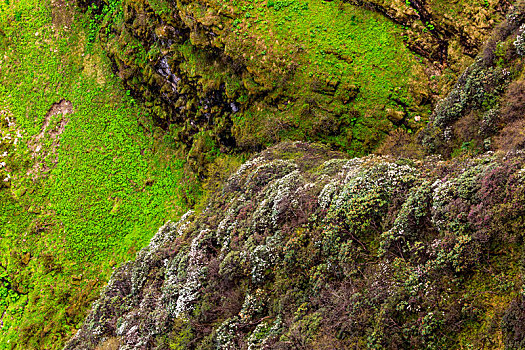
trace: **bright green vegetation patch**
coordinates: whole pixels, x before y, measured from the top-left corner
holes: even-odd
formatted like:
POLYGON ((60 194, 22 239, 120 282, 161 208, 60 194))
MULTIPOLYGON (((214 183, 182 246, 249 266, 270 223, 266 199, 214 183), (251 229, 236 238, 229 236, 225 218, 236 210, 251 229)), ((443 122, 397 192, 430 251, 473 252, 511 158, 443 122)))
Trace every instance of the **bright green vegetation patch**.
POLYGON ((406 87, 410 77, 411 66, 418 63, 401 41, 402 33, 401 29, 378 14, 355 7, 336 2, 310 1, 290 1, 291 5, 279 8, 270 1, 264 14, 269 16, 277 29, 277 37, 289 43, 298 42, 305 47, 307 53, 301 57, 307 63, 300 68, 307 76, 330 81, 339 80, 356 84, 363 88, 358 100, 367 102, 369 107, 382 103, 394 103, 388 99, 396 87, 406 87))
POLYGON ((0 349, 59 348, 83 320, 86 308, 110 275, 112 267, 132 257, 135 251, 146 243, 159 225, 178 218, 198 196, 199 192, 192 178, 185 175, 184 160, 177 151, 164 145, 162 134, 147 122, 150 118, 120 86, 119 80, 111 72, 109 63, 95 41, 90 44, 88 38, 90 23, 63 2, 42 0, 1 0, 0 5, 0 150, 0 317, 0 349))
POLYGON ((68 126, 68 133, 61 139, 63 148, 59 156, 61 160, 51 177, 52 185, 48 196, 59 219, 64 226, 65 237, 74 254, 89 258, 97 257, 97 253, 110 247, 123 248, 122 238, 132 231, 141 245, 160 222, 177 216, 186 205, 173 195, 179 195, 176 189, 181 178, 183 162, 178 159, 163 165, 158 153, 167 150, 158 150, 141 131, 129 107, 124 105, 115 110, 109 105, 102 106, 94 112, 100 115, 95 120, 89 120, 93 113, 90 109, 89 99, 94 96, 87 95, 88 101, 80 101, 81 111, 79 107, 68 126))
MULTIPOLYGON (((279 1, 234 1, 233 7, 240 10, 233 24, 232 41, 242 41, 243 45, 235 45, 250 64, 274 68, 270 74, 284 76, 289 89, 290 99, 279 106, 279 113, 289 116, 287 122, 298 127, 281 133, 282 138, 320 140, 338 145, 354 154, 364 154, 380 142, 383 136, 394 128, 395 124, 410 128, 418 128, 413 122, 414 115, 427 115, 430 107, 424 102, 428 96, 427 78, 422 70, 421 59, 408 50, 404 43, 403 29, 377 13, 337 1, 330 2, 301 0, 279 1), (287 75, 290 71, 294 72, 291 80, 287 75), (398 118, 391 118, 390 113, 398 118)), ((260 113, 254 113, 253 120, 261 120, 260 113)), ((229 7, 223 2, 223 8, 229 7)))
MULTIPOLYGON (((137 1, 125 0, 123 17, 112 22, 102 21, 99 37, 133 95, 142 99, 155 119, 170 126, 175 140, 185 143, 191 154, 213 153, 214 148, 232 152, 255 151, 283 140, 319 141, 355 155, 367 154, 380 144, 384 136, 399 127, 414 132, 425 124, 434 96, 424 69, 428 63, 407 48, 406 29, 380 14, 341 1, 325 2, 305 0, 273 1, 227 1, 209 0, 172 3, 148 0, 137 1), (175 90, 169 75, 159 68, 167 66, 178 82, 175 90), (214 145, 202 139, 206 136, 214 145)), ((193 168, 201 174, 205 174, 203 161, 196 158, 193 168)))

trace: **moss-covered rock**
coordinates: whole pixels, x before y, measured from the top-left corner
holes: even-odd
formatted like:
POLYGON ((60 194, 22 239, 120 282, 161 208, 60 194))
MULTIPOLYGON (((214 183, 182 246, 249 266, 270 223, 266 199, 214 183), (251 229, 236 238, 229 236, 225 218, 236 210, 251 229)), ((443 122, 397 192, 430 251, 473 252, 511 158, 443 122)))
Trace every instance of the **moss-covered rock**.
MULTIPOLYGON (((150 109, 152 117, 167 130, 170 124, 178 125, 172 131, 187 148, 202 151, 200 136, 206 132, 223 152, 243 150, 256 151, 282 140, 318 140, 357 155, 369 154, 394 128, 416 130, 422 126, 438 96, 444 96, 459 73, 470 64, 493 27, 501 20, 509 4, 496 1, 474 2, 462 1, 451 4, 438 0, 428 2, 368 0, 325 2, 305 0, 246 0, 227 2, 215 0, 196 1, 123 0, 94 2, 98 7, 92 11, 100 25, 94 27, 125 86, 150 109), (413 116, 419 116, 419 122, 413 123, 413 116)), ((206 159, 213 158, 213 150, 207 155, 191 163, 199 174, 206 168, 206 159)))

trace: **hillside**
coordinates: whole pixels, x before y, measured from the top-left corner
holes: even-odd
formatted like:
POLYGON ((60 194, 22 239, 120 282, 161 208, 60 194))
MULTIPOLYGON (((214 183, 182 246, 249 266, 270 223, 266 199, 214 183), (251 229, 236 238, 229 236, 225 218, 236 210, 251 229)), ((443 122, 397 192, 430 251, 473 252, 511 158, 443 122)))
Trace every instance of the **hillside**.
POLYGON ((60 348, 73 330, 81 325, 87 308, 111 274, 112 267, 129 259, 148 242, 158 226, 170 219, 176 219, 190 208, 191 197, 197 196, 184 172, 185 157, 166 145, 145 116, 145 112, 122 88, 117 77, 112 74, 110 61, 87 40, 88 20, 70 4, 45 1, 0 1, 0 320, 0 349, 39 349, 60 348))
POLYGON ((524 113, 525 109, 525 1, 245 0, 218 1, 212 0, 3 0, 0 6, 0 349, 62 349, 106 349, 204 349, 463 348, 517 349, 525 347, 522 270, 524 113))
POLYGON ((80 330, 64 349, 462 349, 466 348, 517 349, 525 346, 523 327, 523 235, 525 211, 524 160, 522 155, 488 155, 445 162, 432 158, 414 161, 373 156, 349 159, 320 146, 298 142, 280 144, 261 153, 234 173, 201 213, 190 211, 178 222, 164 225, 134 261, 122 265, 114 274, 80 330))
POLYGON ((253 151, 286 139, 320 141, 355 155, 368 155, 392 130, 400 128, 411 134, 424 126, 438 98, 445 96, 460 75, 473 61, 493 27, 502 20, 510 3, 502 1, 460 1, 450 5, 443 1, 420 2, 273 0, 207 1, 146 1, 124 1, 121 8, 118 2, 82 2, 96 22, 93 26, 119 75, 135 97, 141 99, 161 127, 169 130, 174 140, 187 148, 193 170, 202 175, 206 174, 206 161, 219 151, 223 153, 239 149, 253 151))

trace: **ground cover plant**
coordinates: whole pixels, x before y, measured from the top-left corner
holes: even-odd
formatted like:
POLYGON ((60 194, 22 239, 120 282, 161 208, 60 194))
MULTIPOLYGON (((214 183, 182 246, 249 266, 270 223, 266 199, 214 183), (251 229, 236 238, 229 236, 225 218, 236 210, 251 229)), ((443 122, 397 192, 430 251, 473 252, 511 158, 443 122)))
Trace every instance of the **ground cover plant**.
POLYGON ((145 244, 156 228, 167 220, 177 218, 199 195, 192 187, 191 177, 184 174, 185 158, 166 143, 150 124, 144 110, 123 90, 117 77, 112 74, 110 63, 100 48, 89 41, 89 22, 72 5, 61 1, 6 0, 0 3, 0 205, 0 349, 58 348, 79 325, 91 300, 98 295, 98 289, 105 283, 113 267, 133 256, 134 252, 145 244))

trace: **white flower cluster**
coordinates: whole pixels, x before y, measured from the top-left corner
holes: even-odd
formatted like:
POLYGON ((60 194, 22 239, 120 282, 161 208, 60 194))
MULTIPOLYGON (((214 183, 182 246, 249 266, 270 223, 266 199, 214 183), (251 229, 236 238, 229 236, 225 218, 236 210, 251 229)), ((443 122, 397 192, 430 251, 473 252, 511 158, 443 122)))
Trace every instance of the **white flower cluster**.
POLYGON ((454 197, 468 201, 474 200, 472 197, 479 189, 481 178, 486 172, 492 170, 494 165, 490 163, 486 164, 481 159, 481 164, 469 164, 466 168, 462 170, 462 173, 449 180, 437 179, 432 186, 433 191, 432 200, 432 222, 439 231, 445 230, 450 221, 448 217, 450 214, 448 207, 454 197))
POLYGON ((341 171, 342 172, 338 175, 344 177, 344 184, 348 183, 362 171, 362 167, 365 162, 369 158, 354 158, 346 162, 346 164, 342 167, 341 171))
POLYGON ((139 312, 133 312, 126 315, 125 318, 120 318, 117 323, 117 328, 115 334, 121 337, 125 343, 121 343, 118 349, 121 350, 131 350, 139 348, 145 348, 147 341, 147 337, 145 337, 143 333, 144 329, 137 324, 136 325, 136 320, 141 316, 139 312))
POLYGON ((242 203, 246 201, 244 194, 242 194, 232 200, 226 212, 224 219, 218 224, 216 234, 219 239, 222 239, 222 252, 226 253, 229 249, 230 238, 238 224, 237 220, 235 218, 240 208, 242 203))
POLYGON ((318 197, 318 203, 321 209, 325 210, 328 209, 331 203, 334 196, 339 189, 340 185, 340 183, 334 182, 328 182, 323 188, 320 193, 318 197))
POLYGON ((299 172, 296 170, 271 183, 265 192, 264 199, 258 206, 253 215, 253 228, 255 231, 269 229, 273 229, 277 223, 282 213, 291 206, 292 207, 297 205, 297 201, 294 195, 295 189, 304 181, 299 172))
POLYGON ((332 173, 336 170, 337 174, 323 188, 318 197, 318 203, 322 210, 328 209, 331 204, 333 199, 338 195, 343 185, 348 183, 356 177, 362 169, 361 167, 364 161, 364 158, 354 158, 349 160, 343 159, 332 159, 325 162, 321 167, 321 173, 332 173))
POLYGON ((525 56, 525 32, 525 24, 522 24, 520 27, 518 36, 517 36, 515 41, 513 43, 516 49, 516 52, 521 56, 525 56))
POLYGON ((173 225, 170 221, 160 228, 150 242, 148 246, 144 248, 137 254, 136 263, 133 267, 131 278, 132 288, 132 293, 136 295, 142 287, 146 280, 147 275, 148 275, 153 255, 158 247, 162 237, 164 236, 173 229, 173 225))
POLYGON ((417 232, 420 218, 425 216, 427 213, 426 207, 432 193, 432 184, 428 181, 426 181, 411 189, 407 198, 397 216, 392 227, 381 235, 380 249, 379 250, 380 254, 384 254, 391 244, 396 241, 410 239, 417 235, 417 232))
MULTIPOLYGON (((207 230, 202 230, 198 236, 193 239, 189 251, 187 255, 188 259, 186 274, 186 278, 182 281, 178 281, 178 296, 175 307, 174 313, 175 317, 183 317, 192 310, 192 304, 199 298, 199 290, 202 285, 202 281, 206 275, 205 262, 205 255, 201 249, 200 244, 204 237, 209 231, 207 230)), ((164 283, 170 283, 169 278, 164 283)))
POLYGON ((141 289, 149 272, 149 267, 154 259, 155 259, 154 254, 158 251, 160 247, 174 240, 176 236, 181 235, 194 217, 193 216, 194 211, 192 210, 186 212, 176 224, 169 221, 160 228, 150 241, 149 245, 144 248, 138 253, 136 258, 137 264, 134 266, 131 278, 132 286, 132 292, 135 294, 141 289))
POLYGON ((261 289, 257 289, 254 294, 247 293, 242 307, 240 313, 239 311, 239 316, 241 320, 246 321, 252 319, 255 314, 262 312, 264 307, 265 301, 264 291, 261 289))
POLYGON ((264 282, 267 276, 267 272, 274 264, 277 260, 278 256, 277 251, 277 247, 279 246, 280 240, 276 235, 272 237, 268 237, 265 244, 256 246, 254 250, 250 252, 250 260, 252 264, 251 276, 254 283, 260 283, 264 282))
POLYGON ((238 349, 238 348, 234 340, 237 333, 237 331, 239 320, 237 316, 235 316, 224 321, 217 329, 215 338, 216 342, 216 350, 234 350, 238 349))
POLYGON ((6 183, 10 181, 11 175, 9 172, 9 157, 15 152, 23 133, 16 129, 16 125, 13 118, 7 110, 0 110, 0 181, 6 183))
MULTIPOLYGON (((273 322, 269 322, 266 320, 259 323, 257 325, 253 331, 249 336, 247 340, 247 346, 248 350, 257 350, 268 349, 267 344, 271 337, 275 337, 281 334, 284 323, 279 315, 273 322)), ((218 328, 215 335, 216 347, 217 350, 236 350, 240 347, 236 344, 235 339, 236 335, 239 334, 238 330, 239 326, 242 326, 242 321, 237 315, 224 321, 218 328)))
MULTIPOLYGON (((414 181, 418 178, 418 172, 416 168, 408 165, 400 165, 382 160, 376 164, 370 167, 363 166, 360 170, 353 167, 349 169, 349 173, 345 177, 344 186, 338 190, 326 188, 326 191, 333 191, 330 195, 333 198, 329 209, 333 211, 343 207, 350 199, 356 196, 361 196, 373 190, 385 193, 393 193, 394 190, 399 188, 399 184, 408 183, 414 181)), ((327 205, 327 200, 328 193, 325 191, 322 205, 327 205)), ((369 160, 375 161, 379 160, 379 158, 370 158, 369 160)))
POLYGON ((151 240, 148 246, 142 250, 139 254, 145 254, 149 255, 156 250, 161 246, 173 241, 177 236, 180 236, 184 233, 188 226, 194 218, 194 210, 188 210, 175 224, 169 221, 164 225, 160 228, 151 240))
POLYGON ((239 185, 238 184, 243 176, 253 168, 262 162, 263 162, 264 158, 262 157, 258 157, 251 160, 247 161, 239 167, 239 169, 233 174, 232 174, 228 180, 228 184, 231 186, 239 185))
POLYGON ((324 162, 320 167, 319 173, 323 175, 327 175, 332 177, 336 175, 335 177, 343 179, 352 169, 358 169, 362 163, 362 159, 358 158, 354 158, 352 159, 331 159, 324 162))
POLYGON ((525 184, 525 167, 522 168, 516 172, 516 176, 519 182, 523 184, 524 182, 525 184))
POLYGON ((450 180, 445 180, 437 179, 432 185, 433 192, 432 201, 432 222, 435 226, 438 231, 444 230, 446 225, 449 222, 442 215, 443 208, 449 203, 450 197, 451 199, 454 191, 453 184, 450 180))
POLYGON ((395 163, 387 162, 382 162, 377 166, 371 169, 373 174, 368 173, 367 175, 372 175, 373 183, 374 185, 390 192, 394 191, 401 183, 416 179, 418 175, 417 169, 407 164, 399 165, 395 163))
POLYGON ((188 253, 189 249, 182 247, 176 256, 169 261, 164 262, 165 271, 164 276, 164 282, 161 289, 162 295, 162 302, 171 317, 175 317, 176 314, 177 302, 179 296, 179 292, 186 280, 189 260, 188 253))
POLYGON ((281 160, 279 159, 264 163, 260 165, 253 171, 248 175, 245 182, 248 188, 253 188, 257 186, 263 185, 277 176, 281 176, 291 172, 297 170, 297 165, 289 160, 281 160))

